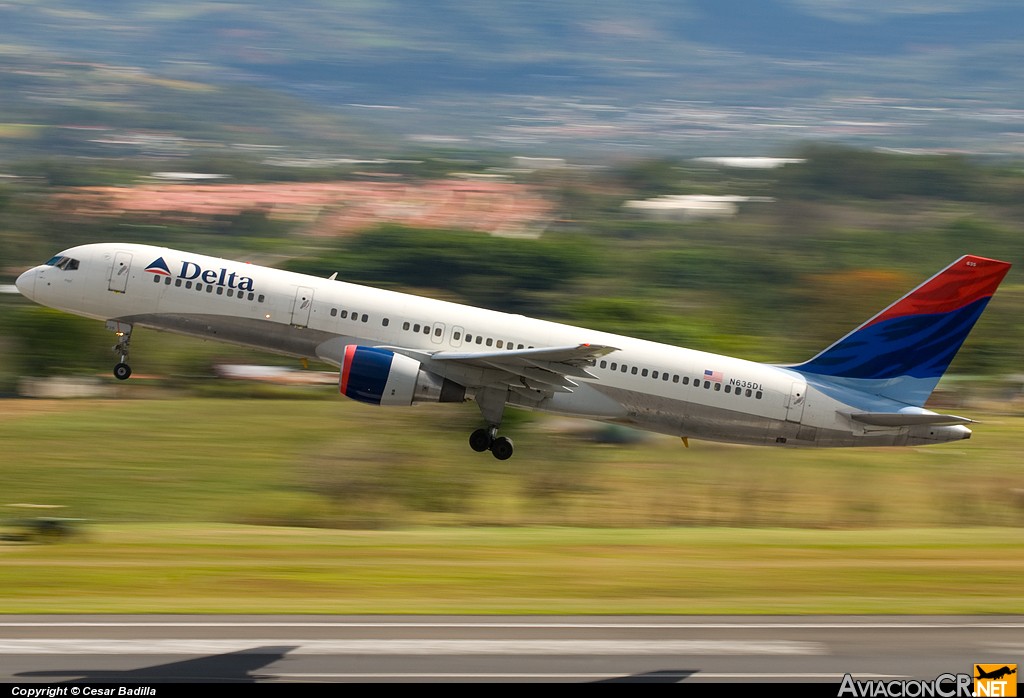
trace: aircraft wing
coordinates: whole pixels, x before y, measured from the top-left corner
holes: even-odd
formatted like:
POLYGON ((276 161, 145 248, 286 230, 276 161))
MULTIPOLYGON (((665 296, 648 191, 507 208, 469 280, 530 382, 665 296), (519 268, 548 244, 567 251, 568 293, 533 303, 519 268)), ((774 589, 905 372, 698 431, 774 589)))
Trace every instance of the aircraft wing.
POLYGON ((477 370, 470 372, 456 370, 455 373, 478 373, 480 377, 475 380, 468 377, 460 379, 466 384, 477 386, 503 384, 514 390, 550 392, 571 392, 579 385, 571 378, 598 378, 587 370, 598 358, 619 350, 614 347, 590 344, 528 349, 496 350, 482 352, 462 351, 419 352, 397 347, 386 347, 417 359, 456 365, 477 370))

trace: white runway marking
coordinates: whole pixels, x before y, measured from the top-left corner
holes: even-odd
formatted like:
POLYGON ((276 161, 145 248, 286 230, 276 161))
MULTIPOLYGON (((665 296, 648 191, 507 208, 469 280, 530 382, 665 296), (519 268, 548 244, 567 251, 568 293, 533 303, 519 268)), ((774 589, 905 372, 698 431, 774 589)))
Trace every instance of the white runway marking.
POLYGON ((815 622, 751 623, 638 623, 631 622, 607 623, 524 622, 332 622, 303 621, 265 622, 212 621, 190 622, 167 621, 81 622, 75 621, 21 622, 0 622, 0 628, 77 628, 160 628, 245 628, 249 627, 268 628, 453 628, 504 629, 508 628, 605 629, 633 628, 638 629, 958 629, 1024 629, 1024 623, 975 622, 953 623, 900 622, 828 623, 815 622))
POLYGON ((826 653, 821 643, 792 641, 673 640, 661 641, 613 640, 349 640, 275 639, 179 639, 114 640, 106 639, 0 639, 0 654, 123 655, 159 654, 164 655, 204 655, 234 653, 267 654, 289 648, 289 655, 561 655, 813 655, 826 653))
MULTIPOLYGON (((499 679, 568 679, 597 680, 622 678, 622 673, 419 673, 294 673, 290 674, 272 674, 273 678, 282 681, 327 681, 381 679, 414 679, 437 680, 466 679, 476 680, 499 679)), ((839 682, 843 678, 843 673, 728 673, 706 672, 658 672, 658 678, 697 679, 764 680, 786 681, 793 680, 822 680, 839 682)), ((891 680, 905 678, 905 675, 856 673, 858 679, 891 680)))

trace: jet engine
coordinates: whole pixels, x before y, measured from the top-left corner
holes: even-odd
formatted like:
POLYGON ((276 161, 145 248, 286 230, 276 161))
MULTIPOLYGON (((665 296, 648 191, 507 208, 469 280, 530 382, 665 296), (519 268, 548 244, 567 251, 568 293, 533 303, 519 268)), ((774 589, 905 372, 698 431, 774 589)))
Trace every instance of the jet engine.
POLYGON ((466 398, 466 388, 450 380, 424 370, 419 362, 407 356, 382 348, 346 345, 340 373, 340 393, 357 401, 384 406, 406 406, 423 402, 463 402, 466 398))

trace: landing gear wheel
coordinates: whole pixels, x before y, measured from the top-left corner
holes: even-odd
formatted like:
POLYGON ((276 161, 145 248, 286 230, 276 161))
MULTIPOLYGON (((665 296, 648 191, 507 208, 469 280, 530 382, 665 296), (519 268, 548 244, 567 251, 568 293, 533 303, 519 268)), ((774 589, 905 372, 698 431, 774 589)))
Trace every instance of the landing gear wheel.
POLYGON ((488 450, 491 446, 492 442, 492 438, 488 429, 481 428, 473 432, 469 438, 469 443, 472 449, 477 452, 483 452, 488 450))
POLYGON ((107 329, 112 330, 117 338, 117 342, 112 348, 113 352, 118 356, 118 361, 113 370, 113 375, 119 380, 126 380, 131 376, 132 372, 128 364, 132 326, 130 324, 115 320, 107 320, 107 329))
POLYGON ((491 444, 490 449, 494 457, 499 460, 508 460, 513 454, 514 449, 512 441, 505 437, 497 437, 491 444))

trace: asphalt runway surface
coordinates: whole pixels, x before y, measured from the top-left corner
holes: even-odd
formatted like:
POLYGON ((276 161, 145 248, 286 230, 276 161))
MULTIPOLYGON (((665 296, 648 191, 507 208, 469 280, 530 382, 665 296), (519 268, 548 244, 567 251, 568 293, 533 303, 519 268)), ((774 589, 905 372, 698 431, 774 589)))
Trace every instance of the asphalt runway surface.
POLYGON ((291 682, 777 682, 839 683, 847 672, 857 680, 934 679, 944 673, 972 673, 974 663, 1024 663, 1024 616, 939 617, 935 616, 131 616, 10 616, 0 616, 0 681, 20 685, 42 683, 291 682))

